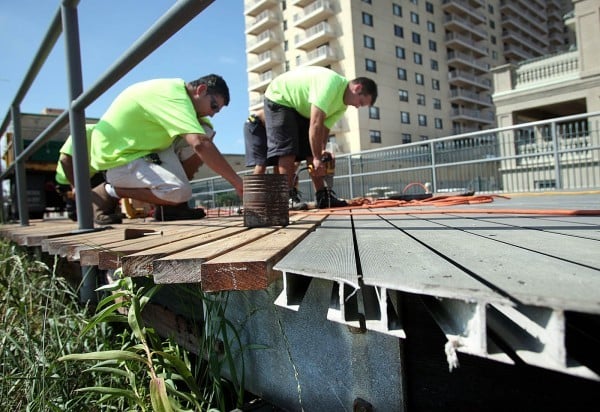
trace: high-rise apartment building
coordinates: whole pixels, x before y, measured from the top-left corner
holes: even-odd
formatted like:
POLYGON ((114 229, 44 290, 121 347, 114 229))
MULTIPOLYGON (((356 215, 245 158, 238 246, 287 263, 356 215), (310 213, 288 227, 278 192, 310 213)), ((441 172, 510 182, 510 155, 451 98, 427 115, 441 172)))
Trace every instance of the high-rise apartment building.
POLYGON ((379 85, 379 97, 374 107, 357 110, 350 108, 342 119, 332 128, 331 133, 342 152, 353 152, 495 127, 496 123, 492 99, 493 89, 491 68, 502 64, 519 62, 565 49, 570 43, 570 36, 563 23, 563 15, 572 9, 571 0, 250 0, 245 0, 246 43, 250 109, 260 108, 267 85, 276 76, 297 66, 316 65, 328 67, 350 79, 360 76, 372 77, 379 85))

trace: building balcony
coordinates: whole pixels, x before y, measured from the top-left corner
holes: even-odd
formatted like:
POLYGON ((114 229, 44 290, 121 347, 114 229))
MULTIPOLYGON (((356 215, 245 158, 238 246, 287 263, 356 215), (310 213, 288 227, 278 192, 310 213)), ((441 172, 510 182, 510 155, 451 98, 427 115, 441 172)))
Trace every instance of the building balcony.
POLYGON ((487 73, 490 69, 490 64, 476 59, 471 55, 458 51, 450 50, 447 55, 448 66, 454 68, 461 69, 460 68, 473 71, 477 74, 487 73))
POLYGON ((503 16, 514 16, 523 21, 519 23, 519 28, 523 29, 524 26, 528 29, 535 28, 539 31, 543 32, 547 30, 545 26, 545 21, 540 18, 540 16, 530 11, 525 7, 519 7, 519 3, 513 0, 508 1, 502 0, 500 6, 500 11, 503 16))
POLYGON ((514 32, 511 32, 507 30, 503 30, 502 38, 503 44, 513 44, 517 45, 521 48, 531 50, 531 56, 539 56, 543 55, 547 53, 547 45, 542 46, 534 43, 529 39, 514 32))
POLYGON ((336 36, 333 30, 327 22, 322 22, 306 30, 304 34, 295 36, 294 44, 297 49, 308 50, 314 49, 316 47, 323 44, 336 37, 336 36))
POLYGON ((533 33, 537 33, 543 36, 547 35, 548 31, 548 27, 545 25, 531 25, 529 20, 523 19, 519 16, 510 15, 506 14, 508 15, 503 15, 501 19, 502 27, 505 31, 507 29, 521 33, 525 28, 529 31, 533 33))
POLYGON ((294 15, 294 26, 305 29, 310 27, 321 21, 322 21, 334 15, 333 7, 329 1, 322 0, 318 0, 303 9, 303 12, 294 15))
POLYGON ((573 51, 556 55, 542 59, 538 59, 532 62, 522 64, 514 71, 514 89, 525 88, 529 88, 546 84, 563 82, 579 78, 579 59, 577 51, 573 51))
POLYGON ((272 30, 268 30, 261 33, 249 42, 246 49, 247 53, 254 53, 256 54, 261 53, 276 46, 280 44, 279 36, 272 30))
POLYGON ((508 61, 521 61, 529 59, 535 56, 531 52, 527 51, 523 48, 512 44, 508 44, 504 46, 503 52, 505 57, 508 61))
POLYGON ((449 33, 445 35, 446 47, 456 50, 468 50, 473 53, 477 57, 482 57, 488 55, 487 49, 476 42, 472 39, 466 36, 456 33, 449 33))
POLYGON ((280 55, 270 50, 269 50, 248 61, 248 72, 261 73, 283 62, 283 60, 280 55))
POLYGON ((274 26, 280 23, 280 19, 278 16, 278 14, 271 10, 265 10, 258 15, 247 25, 245 33, 248 35, 257 35, 274 26))
POLYGON ((479 90, 486 91, 491 90, 492 84, 490 79, 480 77, 475 75, 471 73, 460 70, 455 70, 448 73, 449 81, 450 85, 457 87, 468 88, 475 88, 479 90))
POLYGON ((489 111, 477 110, 473 109, 461 108, 453 108, 450 113, 450 117, 452 121, 461 121, 474 122, 481 123, 487 125, 493 124, 495 121, 494 113, 489 111))
POLYGON ((248 91, 251 92, 259 93, 263 94, 271 81, 275 76, 272 70, 256 75, 250 76, 249 83, 248 91))
POLYGON ((492 99, 490 95, 483 95, 467 90, 453 89, 450 93, 450 102, 454 104, 461 105, 469 104, 478 106, 480 108, 489 108, 493 106, 492 99))
POLYGON ((307 53, 305 57, 298 58, 297 66, 303 66, 312 65, 325 66, 331 64, 340 60, 339 51, 327 45, 318 47, 319 48, 311 52, 307 53))
POLYGON ((487 38, 487 34, 486 31, 478 27, 472 23, 465 19, 457 16, 448 15, 445 19, 444 24, 444 28, 449 31, 458 32, 469 32, 474 40, 482 40, 487 38))
POLYGON ((274 7, 278 5, 278 0, 254 0, 246 2, 245 7, 244 14, 248 16, 256 16, 261 12, 267 9, 274 7))
POLYGON ((294 6, 303 7, 315 1, 316 0, 291 0, 291 5, 294 6))
MULTIPOLYGON (((473 21, 483 24, 487 21, 485 15, 480 13, 476 11, 476 5, 474 8, 473 2, 464 0, 444 0, 442 6, 444 12, 460 16, 469 18, 473 21)), ((474 2, 477 4, 481 5, 481 2, 474 2)))

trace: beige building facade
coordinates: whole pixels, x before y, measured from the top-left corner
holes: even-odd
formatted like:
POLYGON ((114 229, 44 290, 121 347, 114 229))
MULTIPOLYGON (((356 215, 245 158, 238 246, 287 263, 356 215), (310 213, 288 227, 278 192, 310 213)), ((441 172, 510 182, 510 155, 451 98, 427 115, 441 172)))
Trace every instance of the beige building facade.
POLYGON ((249 101, 250 110, 261 108, 265 89, 271 80, 279 74, 298 66, 317 65, 328 67, 350 79, 360 76, 372 77, 379 85, 379 97, 374 108, 351 109, 330 131, 342 153, 348 153, 497 127, 493 95, 492 67, 513 63, 567 49, 572 38, 563 21, 563 16, 572 9, 571 1, 551 0, 352 0, 245 0, 245 23, 249 101))

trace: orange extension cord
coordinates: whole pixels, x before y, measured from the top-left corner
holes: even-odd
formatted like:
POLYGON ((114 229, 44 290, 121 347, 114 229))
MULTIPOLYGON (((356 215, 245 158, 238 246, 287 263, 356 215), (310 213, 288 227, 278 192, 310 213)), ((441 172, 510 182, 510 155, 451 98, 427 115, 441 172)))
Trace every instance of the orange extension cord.
MULTIPOLYGON (((391 215, 414 214, 433 214, 456 213, 522 214, 545 215, 575 215, 600 216, 600 210, 539 209, 439 209, 443 207, 462 205, 470 205, 490 203, 496 198, 511 199, 507 196, 497 195, 477 195, 467 196, 463 195, 453 196, 436 196, 421 200, 401 200, 381 199, 375 200, 371 198, 360 197, 348 201, 349 206, 341 208, 321 209, 310 212, 314 214, 341 215, 391 215), (380 210, 386 208, 435 206, 434 210, 380 210)), ((301 211, 289 213, 306 213, 301 211)))

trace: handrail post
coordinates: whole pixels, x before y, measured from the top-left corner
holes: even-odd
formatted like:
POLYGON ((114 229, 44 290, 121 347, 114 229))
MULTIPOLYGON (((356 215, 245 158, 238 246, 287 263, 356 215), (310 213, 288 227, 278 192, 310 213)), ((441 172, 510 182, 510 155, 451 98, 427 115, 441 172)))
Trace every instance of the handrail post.
POLYGON ((550 123, 551 134, 553 143, 554 163, 554 170, 556 182, 556 189, 562 189, 563 187, 560 162, 561 162, 560 156, 559 143, 557 133, 557 123, 554 121, 550 123))
POLYGON ((15 180, 16 184, 15 193, 17 199, 17 203, 20 223, 23 227, 29 225, 29 212, 27 206, 27 186, 25 168, 25 159, 18 159, 23 149, 23 143, 21 122, 20 109, 18 105, 14 104, 11 107, 11 114, 13 126, 13 148, 15 163, 15 180))
POLYGON ((63 31, 65 39, 65 48, 67 64, 67 75, 69 87, 69 109, 70 129, 73 145, 74 174, 76 193, 76 205, 79 230, 93 229, 93 218, 91 196, 91 188, 89 170, 89 160, 85 124, 85 108, 74 108, 73 101, 83 93, 83 87, 77 9, 77 4, 67 4, 76 2, 70 2, 65 0, 61 7, 63 31))

